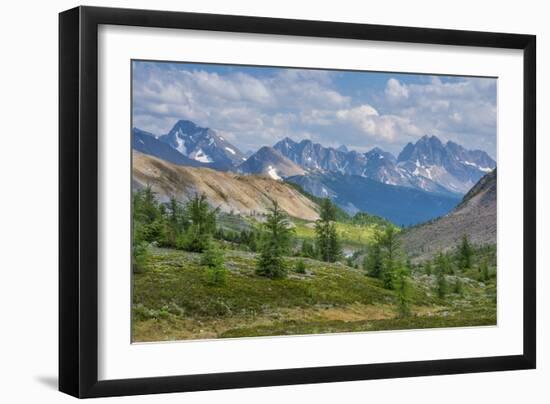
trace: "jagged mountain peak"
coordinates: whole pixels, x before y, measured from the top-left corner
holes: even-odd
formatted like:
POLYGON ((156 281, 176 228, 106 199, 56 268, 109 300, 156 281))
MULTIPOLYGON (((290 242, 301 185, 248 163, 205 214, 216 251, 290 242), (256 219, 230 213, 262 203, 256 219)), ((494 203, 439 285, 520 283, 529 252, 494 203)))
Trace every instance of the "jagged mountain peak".
POLYGON ((179 129, 186 131, 195 130, 200 130, 207 129, 201 127, 197 125, 193 122, 189 120, 183 119, 179 119, 174 125, 171 131, 173 131, 179 129))
POLYGON ((378 157, 379 159, 386 158, 390 160, 395 161, 395 156, 389 152, 387 152, 378 147, 375 147, 364 154, 368 158, 378 157))
MULTIPOLYGON (((214 130, 206 127, 202 127, 189 120, 183 119, 177 121, 167 134, 160 136, 153 136, 158 140, 168 145, 183 157, 203 164, 207 164, 214 168, 225 170, 231 169, 246 159, 243 153, 236 147, 231 144, 214 130)), ((161 155, 151 154, 158 157, 163 158, 161 155)), ((139 131, 141 130, 135 127, 135 130, 139 131)), ((174 161, 173 156, 170 161, 174 161)))
POLYGON ((343 144, 339 146, 336 150, 340 152, 347 153, 350 151, 347 147, 347 146, 343 144))
POLYGON ((286 138, 285 136, 285 138, 281 140, 281 142, 290 144, 294 144, 298 143, 291 138, 287 136, 286 138))
POLYGON ((435 144, 442 144, 441 140, 435 135, 430 135, 426 134, 420 138, 418 142, 429 142, 435 144))
POLYGON ((425 135, 415 143, 408 143, 398 156, 397 160, 399 168, 410 173, 417 178, 427 178, 437 183, 452 192, 464 193, 470 189, 482 176, 496 167, 496 162, 485 152, 478 150, 468 150, 455 142, 447 141, 444 145, 438 137, 425 135))
POLYGON ((237 170, 241 173, 248 174, 261 174, 279 180, 285 177, 296 175, 302 175, 306 173, 301 167, 290 160, 273 147, 267 146, 262 146, 259 150, 238 166, 237 170))

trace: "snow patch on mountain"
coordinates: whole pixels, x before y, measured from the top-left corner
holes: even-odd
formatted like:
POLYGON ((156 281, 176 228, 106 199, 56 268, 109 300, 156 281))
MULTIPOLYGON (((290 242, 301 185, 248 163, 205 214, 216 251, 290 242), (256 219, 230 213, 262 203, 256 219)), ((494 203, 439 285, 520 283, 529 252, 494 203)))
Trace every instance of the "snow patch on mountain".
POLYGON ((210 163, 214 161, 207 155, 207 153, 206 155, 202 149, 199 149, 199 150, 191 155, 192 158, 203 163, 210 163))
POLYGON ((276 180, 282 180, 282 178, 277 174, 277 170, 270 165, 269 164, 267 172, 270 177, 276 180))

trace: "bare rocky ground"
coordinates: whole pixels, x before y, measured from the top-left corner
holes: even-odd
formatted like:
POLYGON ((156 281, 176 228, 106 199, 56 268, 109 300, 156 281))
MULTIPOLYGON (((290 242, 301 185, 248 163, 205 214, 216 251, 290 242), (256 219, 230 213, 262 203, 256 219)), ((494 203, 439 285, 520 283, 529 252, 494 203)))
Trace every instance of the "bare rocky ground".
POLYGON ((496 244, 497 218, 497 207, 496 196, 497 192, 496 169, 480 180, 464 198, 462 202, 451 212, 447 215, 432 221, 403 231, 400 236, 402 248, 417 262, 431 257, 438 252, 451 250, 459 244, 463 235, 467 235, 471 243, 479 246, 496 244))
POLYGON ((318 219, 317 205, 294 188, 280 181, 262 176, 249 176, 203 168, 180 166, 168 163, 162 160, 133 151, 133 188, 142 188, 148 185, 152 187, 160 199, 165 201, 172 197, 184 202, 196 194, 205 194, 212 206, 217 207, 223 212, 254 216, 265 214, 272 205, 272 200, 276 200, 280 206, 288 215, 310 221, 318 219))

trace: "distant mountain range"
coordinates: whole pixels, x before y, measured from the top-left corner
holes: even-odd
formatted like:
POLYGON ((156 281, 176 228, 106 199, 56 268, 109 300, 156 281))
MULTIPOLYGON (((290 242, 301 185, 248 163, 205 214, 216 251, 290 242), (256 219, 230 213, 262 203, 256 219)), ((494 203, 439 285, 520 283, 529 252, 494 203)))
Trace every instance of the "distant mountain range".
POLYGON ((329 197, 350 213, 364 211, 387 217, 399 224, 413 224, 447 213, 477 181, 496 167, 496 162, 485 152, 478 150, 468 150, 453 142, 442 143, 436 136, 424 136, 414 143, 408 143, 397 157, 379 148, 374 148, 364 153, 350 150, 344 144, 337 148, 327 147, 307 139, 297 142, 287 137, 271 146, 265 146, 254 152, 243 153, 212 129, 201 127, 190 121, 180 119, 168 133, 159 136, 134 128, 132 143, 134 149, 177 165, 214 168, 218 170, 267 176, 273 179, 290 181, 303 187, 305 191, 319 197, 329 197), (404 197, 404 200, 391 202, 391 198, 404 197))
POLYGON ((485 152, 477 150, 470 151, 455 143, 449 141, 445 145, 435 136, 424 136, 415 143, 408 143, 396 159, 391 153, 375 148, 365 153, 324 147, 309 140, 303 140, 298 143, 289 138, 284 139, 274 145, 275 149, 288 158, 311 172, 339 172, 343 174, 356 175, 372 179, 386 184, 406 186, 432 192, 465 193, 485 174, 496 167, 496 163, 485 152))

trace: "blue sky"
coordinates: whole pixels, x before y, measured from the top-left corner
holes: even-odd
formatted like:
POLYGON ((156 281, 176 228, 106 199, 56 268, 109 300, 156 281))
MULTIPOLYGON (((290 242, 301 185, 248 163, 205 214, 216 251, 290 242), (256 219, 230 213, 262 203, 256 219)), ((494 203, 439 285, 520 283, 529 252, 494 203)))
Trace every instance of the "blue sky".
POLYGON ((423 135, 436 135, 444 141, 452 140, 470 149, 482 149, 494 158, 496 154, 496 79, 440 76, 412 74, 300 69, 204 64, 133 61, 133 126, 158 134, 166 134, 178 119, 190 119, 199 125, 215 129, 243 151, 255 150, 264 145, 271 145, 286 136, 299 140, 307 138, 325 145, 337 147, 342 144, 359 151, 365 151, 377 146, 396 154, 410 141, 414 142, 423 135))

